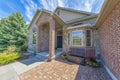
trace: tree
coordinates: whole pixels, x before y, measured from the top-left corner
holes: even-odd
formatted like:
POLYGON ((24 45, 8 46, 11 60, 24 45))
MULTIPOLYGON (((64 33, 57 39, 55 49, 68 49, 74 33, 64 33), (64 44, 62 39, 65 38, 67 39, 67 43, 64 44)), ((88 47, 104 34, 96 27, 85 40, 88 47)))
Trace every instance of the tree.
POLYGON ((15 46, 19 47, 23 45, 24 45, 24 44, 27 40, 27 26, 25 21, 21 14, 19 12, 15 12, 17 13, 14 13, 6 18, 1 19, 0 22, 0 48, 5 48, 11 45, 15 45, 15 46))

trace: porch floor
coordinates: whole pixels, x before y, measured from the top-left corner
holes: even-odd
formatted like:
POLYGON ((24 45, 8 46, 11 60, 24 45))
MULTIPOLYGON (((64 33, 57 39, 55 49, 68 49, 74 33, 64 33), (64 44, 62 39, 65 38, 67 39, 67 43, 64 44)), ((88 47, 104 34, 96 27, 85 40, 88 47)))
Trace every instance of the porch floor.
POLYGON ((83 66, 69 62, 65 60, 63 60, 58 57, 57 59, 52 61, 53 62, 46 62, 24 73, 19 76, 20 78, 20 80, 112 80, 108 74, 103 67, 99 68, 92 68, 88 66, 83 66))
MULTIPOLYGON (((48 59, 49 55, 49 51, 43 51, 45 52, 36 53, 36 57, 42 59, 40 58, 48 59)), ((55 55, 56 57, 62 53, 62 50, 55 50, 55 55)))

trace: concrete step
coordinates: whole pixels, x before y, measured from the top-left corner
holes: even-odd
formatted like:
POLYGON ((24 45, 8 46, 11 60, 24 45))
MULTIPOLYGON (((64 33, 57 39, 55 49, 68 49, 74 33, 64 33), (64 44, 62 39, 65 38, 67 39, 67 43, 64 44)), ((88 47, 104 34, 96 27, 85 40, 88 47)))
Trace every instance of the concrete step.
POLYGON ((34 53, 34 51, 33 50, 29 50, 28 48, 27 52, 30 53, 34 53))

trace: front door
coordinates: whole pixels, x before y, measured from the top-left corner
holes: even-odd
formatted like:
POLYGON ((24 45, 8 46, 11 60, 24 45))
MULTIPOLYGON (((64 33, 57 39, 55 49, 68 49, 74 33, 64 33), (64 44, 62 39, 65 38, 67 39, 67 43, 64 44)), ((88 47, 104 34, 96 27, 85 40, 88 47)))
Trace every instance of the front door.
POLYGON ((62 36, 57 36, 57 48, 62 48, 62 36))

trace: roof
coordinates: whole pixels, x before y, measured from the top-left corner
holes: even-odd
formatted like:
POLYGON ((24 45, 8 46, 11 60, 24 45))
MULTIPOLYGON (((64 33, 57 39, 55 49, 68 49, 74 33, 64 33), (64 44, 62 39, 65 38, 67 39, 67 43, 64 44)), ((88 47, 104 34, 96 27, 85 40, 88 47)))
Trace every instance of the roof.
POLYGON ((105 0, 105 1, 99 15, 96 22, 95 26, 97 27, 101 26, 101 25, 105 20, 107 17, 115 7, 120 1, 120 0, 114 0, 116 1, 112 0, 105 0))
POLYGON ((74 12, 80 13, 81 15, 81 13, 84 14, 88 15, 88 17, 84 17, 83 19, 84 19, 88 19, 93 17, 93 19, 96 15, 96 14, 88 12, 77 10, 66 8, 61 7, 57 7, 54 12, 49 11, 49 10, 44 9, 38 10, 40 9, 37 10, 32 20, 28 26, 28 30, 32 24, 32 23, 37 21, 41 14, 42 13, 44 12, 49 14, 57 19, 60 19, 57 21, 60 21, 62 25, 63 24, 67 24, 73 22, 75 22, 79 20, 79 21, 82 20, 82 19, 83 18, 79 19, 72 20, 69 22, 65 23, 55 12, 60 9, 69 11, 74 12))
POLYGON ((43 13, 44 12, 50 14, 51 16, 52 12, 51 11, 44 9, 40 10, 38 8, 32 20, 28 26, 28 30, 29 28, 32 24, 33 22, 38 20, 38 19, 42 12, 43 13))
POLYGON ((72 9, 69 8, 57 7, 54 12, 56 12, 58 10, 64 10, 74 12, 83 14, 90 15, 95 14, 93 13, 84 11, 72 9))
POLYGON ((82 24, 80 25, 67 27, 67 30, 69 30, 81 28, 86 28, 84 27, 88 28, 92 28, 92 25, 88 23, 89 24, 82 24))
POLYGON ((98 16, 98 14, 94 14, 94 15, 87 16, 82 18, 78 18, 70 21, 67 21, 66 24, 70 24, 80 21, 89 20, 87 19, 97 18, 98 16))

